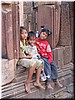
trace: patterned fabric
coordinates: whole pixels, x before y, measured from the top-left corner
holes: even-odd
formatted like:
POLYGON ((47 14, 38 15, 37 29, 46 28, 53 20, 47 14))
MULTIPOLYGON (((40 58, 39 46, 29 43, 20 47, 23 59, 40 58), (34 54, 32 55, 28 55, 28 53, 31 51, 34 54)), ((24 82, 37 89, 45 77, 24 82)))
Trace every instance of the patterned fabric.
POLYGON ((37 50, 36 46, 33 46, 33 47, 29 45, 27 46, 26 47, 26 52, 27 54, 31 54, 32 55, 32 59, 38 59, 38 56, 40 59, 40 56, 37 50))
MULTIPOLYGON (((22 58, 24 59, 19 59, 17 63, 18 65, 22 65, 24 67, 29 68, 33 66, 33 65, 37 62, 32 59, 28 59, 22 58)), ((25 52, 26 48, 26 44, 24 39, 24 46, 20 40, 20 47, 22 50, 22 55, 25 56, 26 56, 24 52, 25 52)))
POLYGON ((53 58, 50 45, 49 44, 46 40, 42 40, 37 38, 36 40, 36 44, 39 54, 43 57, 48 58, 48 61, 51 62, 53 61, 53 58))
POLYGON ((19 59, 19 64, 23 66, 24 67, 29 68, 33 66, 33 65, 37 62, 32 59, 27 59, 23 58, 25 59, 19 59))
POLYGON ((26 52, 27 54, 31 54, 32 55, 32 59, 34 59, 35 60, 37 65, 36 68, 37 69, 41 66, 42 62, 41 58, 37 50, 36 46, 34 46, 32 47, 31 45, 27 45, 29 46, 26 46, 26 52))

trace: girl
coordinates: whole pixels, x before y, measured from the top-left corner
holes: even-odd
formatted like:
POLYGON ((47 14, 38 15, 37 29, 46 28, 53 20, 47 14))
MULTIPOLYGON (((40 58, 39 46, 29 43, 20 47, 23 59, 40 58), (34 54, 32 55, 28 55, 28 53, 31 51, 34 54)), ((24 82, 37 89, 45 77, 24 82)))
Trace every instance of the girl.
MULTIPOLYGON (((20 29, 20 58, 19 56, 20 60, 19 58, 19 64, 27 68, 29 68, 28 76, 26 81, 25 84, 25 91, 28 93, 32 92, 30 90, 30 82, 35 69, 36 69, 36 61, 32 59, 31 60, 32 56, 31 55, 27 55, 25 54, 26 44, 26 40, 28 35, 27 30, 25 27, 21 26, 20 29)), ((42 68, 41 64, 40 66, 37 70, 37 76, 35 84, 35 86, 39 87, 44 89, 44 88, 39 82, 39 76, 42 68)))
POLYGON ((59 83, 58 78, 58 74, 56 66, 53 60, 53 58, 50 46, 48 42, 46 40, 49 35, 50 34, 51 34, 49 30, 45 28, 44 27, 41 31, 40 36, 39 34, 39 38, 36 39, 36 45, 38 49, 38 51, 42 58, 44 62, 44 71, 46 75, 47 79, 47 87, 51 89, 52 89, 54 88, 50 85, 50 81, 53 80, 56 86, 57 85, 60 87, 62 87, 62 84, 59 83))

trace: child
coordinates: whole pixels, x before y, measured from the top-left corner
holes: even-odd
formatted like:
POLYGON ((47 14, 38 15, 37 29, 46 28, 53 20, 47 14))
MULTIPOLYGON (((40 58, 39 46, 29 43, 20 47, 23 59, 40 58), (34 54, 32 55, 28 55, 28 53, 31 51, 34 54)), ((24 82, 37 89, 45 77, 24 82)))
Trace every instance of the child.
MULTIPOLYGON (((20 60, 19 58, 19 64, 27 68, 29 68, 28 75, 25 85, 25 89, 27 93, 28 93, 32 92, 30 90, 30 82, 35 69, 36 69, 36 61, 32 59, 31 60, 32 56, 31 55, 27 55, 24 53, 26 48, 26 40, 28 35, 27 30, 25 27, 21 26, 20 29, 20 58, 19 56, 20 60)), ((39 81, 40 77, 39 77, 41 72, 42 66, 41 64, 38 69, 37 67, 37 72, 36 76, 37 74, 36 80, 35 84, 34 82, 35 86, 42 88, 43 90, 44 88, 40 83, 39 81)))
POLYGON ((50 85, 50 81, 53 80, 56 86, 57 85, 61 87, 62 87, 62 84, 59 83, 58 78, 58 74, 56 66, 53 60, 53 58, 50 46, 48 42, 46 40, 50 33, 51 35, 51 33, 48 29, 44 28, 43 28, 41 31, 40 36, 39 34, 39 38, 36 39, 36 45, 38 49, 38 51, 42 58, 44 62, 44 71, 46 75, 47 79, 47 87, 51 89, 52 89, 54 88, 50 85))
MULTIPOLYGON (((40 54, 39 54, 35 45, 36 38, 36 34, 32 31, 31 30, 28 34, 28 38, 27 39, 29 44, 26 46, 26 54, 29 54, 33 57, 31 58, 35 60, 37 64, 37 68, 42 64, 43 66, 43 60, 41 58, 40 54)), ((46 76, 43 70, 43 69, 42 67, 41 76, 41 81, 45 81, 46 80, 46 76)))

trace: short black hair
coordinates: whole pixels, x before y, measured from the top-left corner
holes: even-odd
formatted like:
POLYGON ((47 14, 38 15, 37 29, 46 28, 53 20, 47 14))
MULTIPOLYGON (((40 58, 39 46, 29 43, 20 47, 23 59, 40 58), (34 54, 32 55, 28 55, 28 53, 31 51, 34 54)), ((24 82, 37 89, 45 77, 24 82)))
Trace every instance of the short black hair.
POLYGON ((49 35, 48 36, 52 34, 53 33, 46 28, 44 28, 40 31, 43 32, 47 32, 45 33, 49 35))
POLYGON ((20 26, 20 33, 23 29, 26 30, 28 29, 24 26, 20 26))
POLYGON ((29 39, 31 37, 36 37, 36 35, 33 31, 29 31, 31 32, 28 32, 28 36, 27 39, 29 39))

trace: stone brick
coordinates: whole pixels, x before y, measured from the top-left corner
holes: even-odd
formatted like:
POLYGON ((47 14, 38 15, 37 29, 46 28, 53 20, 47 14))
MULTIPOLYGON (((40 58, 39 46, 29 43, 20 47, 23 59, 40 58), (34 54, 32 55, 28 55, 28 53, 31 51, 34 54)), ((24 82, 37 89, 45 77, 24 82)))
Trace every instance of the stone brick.
POLYGON ((48 5, 46 4, 51 5, 53 5, 57 3, 59 4, 61 2, 50 1, 46 2, 48 1, 44 2, 38 2, 38 5, 48 5))
POLYGON ((14 57, 13 52, 13 40, 12 27, 12 20, 11 7, 8 7, 8 10, 5 6, 7 5, 3 6, 4 9, 2 11, 2 57, 4 58, 13 59, 13 55, 14 57))
POLYGON ((71 40, 72 46, 72 57, 73 55, 72 62, 74 59, 74 17, 72 17, 70 18, 71 22, 71 31, 70 29, 71 33, 71 37, 72 41, 71 40))
POLYGON ((7 49, 6 47, 7 51, 8 59, 13 59, 14 56, 13 51, 13 40, 12 27, 12 16, 11 11, 9 12, 7 12, 6 21, 6 37, 7 49))
MULTIPOLYGON (((52 35, 48 36, 47 40, 51 46, 51 48, 54 48, 54 31, 53 28, 54 28, 54 23, 53 23, 54 21, 53 20, 54 20, 54 16, 53 16, 54 15, 54 9, 55 9, 55 6, 51 6, 50 8, 48 8, 49 9, 49 12, 48 13, 51 14, 49 15, 50 23, 48 23, 48 25, 47 25, 48 28, 52 32, 52 35), (48 26, 49 26, 49 27, 48 26)), ((48 22, 49 22, 49 20, 47 18, 48 22)), ((48 10, 47 10, 48 11, 48 10)))
POLYGON ((60 39, 59 44, 63 46, 66 45, 64 46, 71 45, 71 39, 70 28, 70 24, 69 11, 69 4, 67 3, 63 3, 61 6, 61 26, 60 35, 60 39))
POLYGON ((31 13, 32 9, 31 6, 25 6, 24 9, 25 14, 27 14, 31 13))
POLYGON ((70 17, 74 17, 74 2, 70 2, 70 17))
POLYGON ((72 61, 72 46, 65 46, 64 48, 63 55, 63 59, 64 65, 67 64, 72 61))
POLYGON ((15 75, 14 66, 14 58, 13 60, 3 59, 2 58, 2 62, 1 73, 1 85, 4 85, 10 82, 14 79, 15 75))
POLYGON ((8 6, 8 8, 5 7, 8 5, 4 5, 3 7, 2 14, 2 58, 9 58, 7 59, 19 58, 19 41, 20 37, 19 32, 20 31, 19 28, 19 12, 18 11, 19 9, 17 4, 15 5, 16 4, 12 4, 12 6, 8 6))
POLYGON ((59 67, 61 69, 63 66, 63 55, 64 47, 58 47, 52 50, 53 54, 54 61, 56 64, 58 69, 59 67))
POLYGON ((54 24, 53 31, 53 47, 54 49, 57 45, 59 41, 59 36, 60 24, 60 6, 58 4, 57 9, 55 6, 54 11, 54 21, 53 26, 54 24))
POLYGON ((7 58, 6 43, 6 21, 5 23, 6 19, 6 12, 4 11, 2 11, 2 58, 7 58))
POLYGON ((42 25, 43 26, 44 25, 46 27, 51 31, 52 31, 52 35, 49 36, 48 39, 47 39, 52 48, 55 48, 57 45, 59 40, 59 36, 60 22, 60 6, 57 7, 57 9, 55 5, 39 5, 38 8, 38 24, 37 22, 38 26, 38 31, 40 31, 42 25))
POLYGON ((13 47, 14 59, 19 58, 19 44, 20 38, 20 34, 19 23, 20 25, 19 20, 19 9, 17 4, 15 5, 16 4, 12 4, 12 22, 13 36, 13 47))

